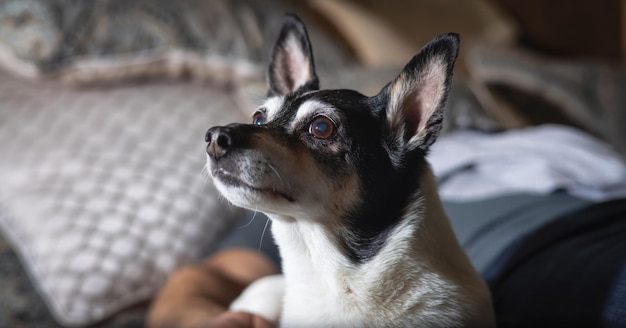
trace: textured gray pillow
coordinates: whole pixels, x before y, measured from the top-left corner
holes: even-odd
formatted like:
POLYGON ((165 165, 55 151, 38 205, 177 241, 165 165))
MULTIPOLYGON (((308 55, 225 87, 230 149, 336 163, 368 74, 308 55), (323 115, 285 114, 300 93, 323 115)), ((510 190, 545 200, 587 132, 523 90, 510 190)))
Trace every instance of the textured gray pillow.
POLYGON ((57 319, 64 325, 84 325, 101 319, 124 307, 151 297, 169 273, 208 251, 226 226, 230 216, 241 214, 219 199, 203 171, 205 159, 204 131, 210 126, 244 119, 237 108, 237 96, 205 86, 181 83, 123 86, 106 90, 73 90, 47 84, 18 81, 0 73, 0 226, 15 247, 32 279, 57 319))

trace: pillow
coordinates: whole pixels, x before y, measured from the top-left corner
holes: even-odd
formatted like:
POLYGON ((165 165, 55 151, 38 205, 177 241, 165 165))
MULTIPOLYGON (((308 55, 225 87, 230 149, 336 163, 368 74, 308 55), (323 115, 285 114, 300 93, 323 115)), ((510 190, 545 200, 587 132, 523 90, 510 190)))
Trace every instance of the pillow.
MULTIPOLYGON (((0 0, 0 66, 14 74, 23 77, 58 81, 73 85, 110 83, 122 80, 187 77, 220 85, 228 85, 251 79, 263 78, 267 59, 282 22, 286 8, 280 0, 257 1, 253 0, 188 0, 166 1, 116 0, 75 1, 65 0, 49 1, 41 0, 0 0)), ((323 65, 331 63, 336 66, 349 58, 348 51, 337 45, 327 33, 312 30, 311 37, 324 52, 318 64, 323 65)))
POLYGON ((276 30, 275 24, 280 24, 284 12, 277 5, 252 1, 205 0, 153 1, 128 0, 124 1, 114 0, 78 1, 7 0, 0 2, 0 65, 20 76, 50 79, 74 84, 83 83, 108 82, 124 79, 132 79, 154 77, 176 77, 187 75, 193 78, 226 84, 238 79, 260 76, 262 72, 258 66, 267 51, 267 45, 262 42, 267 32, 276 30), (267 10, 267 6, 273 6, 277 10, 267 10))
POLYGON ((127 86, 108 89, 73 90, 49 84, 19 81, 0 74, 0 207, 0 228, 11 241, 35 284, 57 320, 64 325, 77 326, 95 322, 129 305, 149 299, 173 270, 207 253, 227 226, 230 218, 243 214, 220 199, 203 170, 205 159, 204 133, 212 125, 247 120, 237 109, 238 97, 232 92, 189 83, 167 83, 127 86))

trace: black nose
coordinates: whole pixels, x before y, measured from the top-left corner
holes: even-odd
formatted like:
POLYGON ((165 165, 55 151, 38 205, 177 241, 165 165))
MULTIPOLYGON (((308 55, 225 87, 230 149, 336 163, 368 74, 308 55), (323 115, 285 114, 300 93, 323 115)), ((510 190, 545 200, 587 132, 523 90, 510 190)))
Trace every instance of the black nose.
POLYGON ((209 129, 203 139, 210 144, 207 145, 206 153, 214 159, 219 159, 231 150, 236 147, 238 147, 237 142, 237 132, 235 127, 227 126, 216 126, 209 129))

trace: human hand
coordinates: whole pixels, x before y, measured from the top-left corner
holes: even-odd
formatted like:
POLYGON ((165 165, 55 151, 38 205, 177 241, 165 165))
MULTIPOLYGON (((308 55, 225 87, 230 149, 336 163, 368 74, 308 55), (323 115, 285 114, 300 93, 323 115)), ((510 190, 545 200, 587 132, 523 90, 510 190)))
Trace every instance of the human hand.
POLYGON ((236 250, 219 252, 198 265, 182 268, 171 275, 152 303, 147 319, 146 326, 150 328, 174 328, 241 327, 270 328, 275 326, 261 317, 247 313, 228 311, 228 306, 241 292, 244 288, 254 281, 264 276, 274 274, 278 271, 268 259, 254 251, 236 250))
POLYGON ((276 328, 277 326, 269 321, 260 316, 248 313, 242 312, 225 312, 215 318, 207 327, 214 328, 276 328))
POLYGON ((189 311, 183 318, 179 318, 175 323, 173 322, 156 326, 151 325, 150 327, 177 328, 276 328, 277 326, 269 321, 257 315, 243 312, 233 312, 227 311, 214 317, 206 314, 199 313, 195 311, 189 311))

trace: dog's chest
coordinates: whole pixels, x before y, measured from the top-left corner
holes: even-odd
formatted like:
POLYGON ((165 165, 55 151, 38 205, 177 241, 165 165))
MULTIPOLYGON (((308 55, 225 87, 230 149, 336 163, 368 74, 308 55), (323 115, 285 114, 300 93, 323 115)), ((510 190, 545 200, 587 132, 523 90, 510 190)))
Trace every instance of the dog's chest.
POLYGON ((427 322, 431 319, 428 312, 437 307, 438 316, 445 313, 451 318, 459 316, 455 308, 445 309, 444 300, 456 296, 456 291, 440 277, 424 269, 421 264, 407 256, 407 242, 410 242, 411 229, 406 227, 397 230, 404 232, 395 235, 387 242, 390 247, 381 249, 381 254, 365 264, 356 264, 349 261, 333 244, 326 233, 314 225, 307 229, 288 227, 279 223, 273 225, 273 232, 277 241, 280 246, 286 282, 286 291, 281 326, 294 327, 313 322, 318 323, 324 327, 365 327, 410 326, 427 322))
POLYGON ((280 327, 300 327, 304 324, 314 322, 322 327, 429 327, 435 322, 460 320, 461 316, 459 309, 451 300, 458 299, 456 291, 435 275, 415 277, 419 269, 412 270, 405 268, 397 272, 387 272, 380 276, 364 270, 358 270, 348 273, 340 273, 334 276, 323 276, 323 273, 316 272, 293 279, 291 272, 286 274, 286 291, 280 327))
POLYGON ((390 316, 383 314, 381 310, 389 307, 385 300, 379 297, 372 297, 374 288, 371 283, 365 283, 366 279, 354 279, 354 275, 337 273, 334 277, 318 271, 310 271, 310 273, 294 278, 289 272, 286 276, 286 290, 283 313, 281 321, 281 327, 291 327, 300 326, 304 323, 315 322, 321 326, 328 327, 354 327, 377 326, 372 324, 373 319, 390 316))

